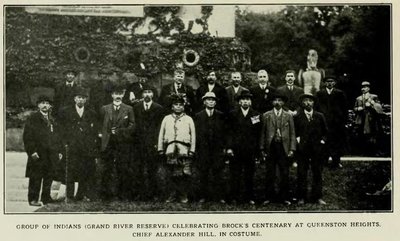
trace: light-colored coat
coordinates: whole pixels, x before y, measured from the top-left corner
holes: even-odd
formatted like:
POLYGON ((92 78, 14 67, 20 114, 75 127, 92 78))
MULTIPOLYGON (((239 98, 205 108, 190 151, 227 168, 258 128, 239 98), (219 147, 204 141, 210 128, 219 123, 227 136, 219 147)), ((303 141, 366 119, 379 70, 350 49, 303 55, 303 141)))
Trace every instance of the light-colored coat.
MULTIPOLYGON (((273 109, 263 114, 262 121, 263 119, 263 123, 260 141, 260 149, 265 151, 268 155, 270 151, 270 146, 275 134, 277 122, 277 118, 273 109)), ((291 151, 296 151, 296 139, 294 125, 293 117, 286 111, 282 111, 281 115, 282 121, 281 129, 280 130, 282 138, 282 142, 286 155, 291 151)))
POLYGON ((192 118, 185 114, 177 118, 173 113, 169 115, 165 116, 161 124, 161 126, 158 141, 158 151, 164 151, 166 155, 173 154, 176 148, 180 156, 181 155, 188 155, 188 152, 195 152, 196 142, 195 126, 192 118))

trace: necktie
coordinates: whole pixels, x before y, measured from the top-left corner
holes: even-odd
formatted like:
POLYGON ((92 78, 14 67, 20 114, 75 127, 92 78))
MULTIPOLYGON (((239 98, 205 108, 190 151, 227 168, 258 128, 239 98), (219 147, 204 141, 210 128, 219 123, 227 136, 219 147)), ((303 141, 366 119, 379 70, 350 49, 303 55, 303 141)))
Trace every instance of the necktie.
POLYGON ((312 117, 311 114, 312 113, 306 113, 307 118, 310 123, 312 117))
POLYGON ((145 106, 145 107, 146 112, 149 108, 149 104, 146 103, 145 106))
POLYGON ((293 90, 293 86, 289 86, 289 90, 292 91, 293 90))

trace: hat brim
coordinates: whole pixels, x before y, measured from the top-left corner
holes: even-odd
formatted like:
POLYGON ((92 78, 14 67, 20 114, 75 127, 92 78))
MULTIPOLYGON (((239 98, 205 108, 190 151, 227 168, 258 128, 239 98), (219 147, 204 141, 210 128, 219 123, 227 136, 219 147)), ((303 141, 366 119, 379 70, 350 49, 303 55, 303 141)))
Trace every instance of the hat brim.
POLYGON ((306 98, 312 99, 314 102, 316 100, 315 96, 308 94, 304 94, 299 97, 299 101, 301 102, 306 98))

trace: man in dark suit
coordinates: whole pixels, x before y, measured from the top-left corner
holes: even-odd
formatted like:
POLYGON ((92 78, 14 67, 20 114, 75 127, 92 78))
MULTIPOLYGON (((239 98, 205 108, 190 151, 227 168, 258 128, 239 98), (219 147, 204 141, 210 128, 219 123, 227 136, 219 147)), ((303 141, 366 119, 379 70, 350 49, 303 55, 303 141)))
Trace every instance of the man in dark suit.
POLYGON ((140 195, 144 198, 154 200, 158 198, 161 190, 158 185, 157 174, 160 165, 157 150, 158 136, 162 118, 164 117, 165 111, 163 107, 157 103, 153 101, 154 92, 152 88, 144 84, 140 98, 141 100, 134 105, 133 109, 136 123, 134 134, 134 145, 135 167, 136 173, 135 178, 136 188, 141 190, 143 192, 136 195, 140 195))
POLYGON ((340 163, 340 159, 345 149, 346 141, 346 131, 345 126, 348 116, 348 109, 347 102, 345 94, 342 90, 335 88, 336 82, 336 78, 332 76, 327 76, 324 80, 327 87, 317 92, 316 97, 316 110, 324 114, 327 124, 328 129, 327 144, 327 155, 325 159, 326 164, 330 155, 332 158, 331 168, 341 168, 342 164, 340 163))
POLYGON ((53 112, 56 117, 57 117, 59 112, 64 108, 68 106, 74 106, 75 104, 74 100, 75 92, 77 91, 78 87, 78 86, 75 80, 77 75, 77 72, 73 70, 69 69, 64 72, 64 74, 66 77, 66 81, 59 84, 55 87, 54 102, 53 112))
POLYGON ((88 201, 93 198, 94 192, 92 191, 95 187, 94 183, 95 169, 95 158, 98 153, 96 142, 97 141, 98 127, 97 114, 92 110, 86 107, 86 103, 88 95, 87 91, 81 88, 76 91, 74 99, 76 105, 72 107, 67 107, 60 112, 59 117, 60 124, 62 128, 63 144, 68 146, 68 159, 66 164, 66 178, 67 190, 66 195, 68 199, 75 200, 84 200, 88 201), (74 197, 74 186, 75 181, 79 183, 76 197, 74 197))
POLYGON ((229 133, 228 132, 227 155, 231 157, 229 162, 231 178, 230 183, 230 197, 233 202, 240 197, 240 190, 241 182, 244 181, 245 191, 242 200, 252 205, 255 204, 254 200, 253 185, 254 187, 255 159, 258 152, 258 146, 253 143, 258 143, 260 137, 261 125, 261 118, 259 112, 251 108, 251 102, 252 94, 248 91, 243 91, 239 97, 238 95, 239 108, 229 113, 228 121, 229 133))
MULTIPOLYGON (((149 85, 148 81, 148 77, 146 73, 143 71, 136 73, 132 79, 136 79, 136 81, 134 81, 127 86, 126 94, 124 97, 123 102, 133 106, 135 104, 143 100, 142 98, 142 94, 145 89, 151 89, 153 93, 153 97, 152 100, 156 102, 158 101, 158 93, 156 88, 149 85)), ((127 80, 130 77, 126 77, 127 80)))
POLYGON ((266 158, 266 199, 263 204, 268 204, 275 196, 276 168, 278 167, 280 176, 279 191, 279 195, 278 200, 287 205, 291 204, 288 197, 289 191, 289 169, 290 163, 289 159, 293 157, 296 147, 295 132, 293 118, 289 113, 282 109, 286 97, 281 95, 275 94, 272 99, 274 108, 263 115, 262 120, 263 122, 260 141, 260 148, 263 154, 266 158))
POLYGON ((37 100, 38 111, 29 116, 25 125, 23 135, 23 141, 28 158, 25 175, 29 178, 28 191, 28 201, 31 206, 41 206, 39 195, 42 187, 41 197, 40 198, 44 205, 53 201, 50 195, 50 190, 53 179, 53 168, 59 161, 62 157, 61 151, 62 147, 59 141, 59 137, 57 133, 58 128, 56 128, 54 120, 50 113, 51 103, 49 96, 39 96, 37 100))
POLYGON ((263 70, 260 70, 257 75, 258 83, 249 89, 253 96, 252 101, 252 106, 253 108, 261 113, 264 113, 272 109, 272 101, 271 97, 275 94, 276 90, 275 88, 269 85, 269 79, 267 71, 263 70))
POLYGON ((214 92, 208 92, 202 97, 205 108, 196 114, 194 119, 197 135, 196 134, 197 153, 198 155, 195 164, 196 169, 199 170, 200 178, 200 202, 209 201, 220 201, 221 203, 225 203, 225 191, 222 173, 224 167, 223 150, 225 146, 225 122, 223 113, 215 108, 216 104, 218 100, 214 92))
POLYGON ((295 85, 294 86, 295 78, 295 74, 296 74, 294 70, 288 70, 285 75, 286 85, 281 86, 277 88, 277 92, 282 95, 286 96, 287 100, 284 105, 283 108, 293 116, 297 114, 297 112, 300 107, 299 97, 304 93, 303 89, 295 85))
POLYGON ((184 70, 180 69, 176 69, 174 72, 174 83, 164 86, 163 87, 160 94, 160 104, 165 107, 167 106, 171 106, 171 95, 174 94, 179 94, 184 97, 185 104, 184 102, 185 113, 189 115, 193 115, 193 113, 195 106, 195 93, 192 87, 185 84, 184 85, 185 78, 185 74, 184 70))
POLYGON ((326 142, 327 128, 324 116, 322 113, 313 110, 315 98, 313 95, 307 94, 303 94, 300 98, 303 108, 294 118, 296 133, 296 137, 298 144, 297 152, 298 166, 297 171, 298 181, 298 190, 297 194, 299 200, 298 204, 303 205, 307 195, 307 180, 309 167, 311 166, 312 178, 312 195, 311 200, 316 202, 321 205, 326 205, 326 202, 322 200, 322 177, 323 159, 321 154, 323 153, 325 142, 326 142))
POLYGON ((119 199, 124 200, 132 198, 131 185, 132 187, 132 169, 130 157, 130 150, 133 142, 132 138, 135 125, 135 119, 133 110, 131 106, 122 103, 122 99, 125 93, 125 88, 120 85, 114 85, 112 93, 113 102, 102 107, 101 112, 102 120, 102 127, 100 135, 101 139, 101 146, 103 165, 102 177, 103 197, 106 199, 110 199, 117 195, 119 199), (116 183, 116 188, 112 188, 114 183, 116 183), (116 189, 116 193, 112 191, 116 189), (113 177, 115 172, 116 177, 113 177))
POLYGON ((229 110, 231 111, 234 109, 239 107, 237 100, 237 98, 241 93, 243 91, 248 89, 240 85, 241 81, 242 81, 242 77, 240 72, 232 72, 231 75, 231 81, 230 79, 231 85, 225 88, 228 96, 229 106, 229 110))
POLYGON ((196 91, 197 105, 197 110, 199 111, 204 108, 203 107, 203 102, 202 97, 208 92, 212 92, 215 94, 218 99, 217 105, 214 107, 218 110, 224 113, 228 113, 229 110, 227 93, 224 87, 217 83, 217 79, 215 71, 210 71, 207 76, 206 81, 206 82, 201 85, 200 86, 196 91))

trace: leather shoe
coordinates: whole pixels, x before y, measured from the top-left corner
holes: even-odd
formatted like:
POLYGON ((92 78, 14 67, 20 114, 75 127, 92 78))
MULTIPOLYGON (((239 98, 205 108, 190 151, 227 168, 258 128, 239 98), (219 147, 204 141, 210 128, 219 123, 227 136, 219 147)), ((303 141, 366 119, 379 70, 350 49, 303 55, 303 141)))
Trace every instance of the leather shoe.
POLYGON ((290 206, 291 204, 291 202, 287 200, 286 200, 282 202, 284 203, 283 204, 287 206, 290 206))
POLYGON ((263 203, 263 205, 268 205, 270 202, 270 200, 265 200, 263 203))
POLYGON ((249 200, 248 204, 249 203, 251 205, 255 205, 255 202, 253 200, 249 200))
POLYGON ((298 205, 304 205, 305 204, 305 200, 304 199, 300 199, 298 202, 298 205))
POLYGON ((28 205, 33 206, 38 206, 38 207, 42 206, 42 203, 37 201, 32 201, 28 203, 30 204, 28 205))

